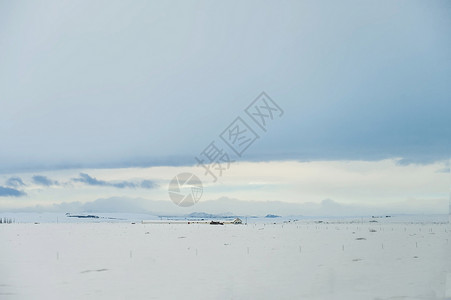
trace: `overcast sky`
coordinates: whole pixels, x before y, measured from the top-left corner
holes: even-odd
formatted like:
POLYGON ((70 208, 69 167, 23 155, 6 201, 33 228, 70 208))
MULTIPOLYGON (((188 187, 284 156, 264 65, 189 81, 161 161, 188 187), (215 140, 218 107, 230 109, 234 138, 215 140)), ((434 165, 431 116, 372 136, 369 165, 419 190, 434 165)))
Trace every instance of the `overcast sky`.
MULTIPOLYGON (((447 1, 189 1, 20 1, 0 1, 0 170, 5 183, 0 182, 0 200, 11 201, 11 197, 30 198, 32 193, 11 178, 30 178, 26 186, 38 185, 55 188, 66 170, 73 170, 68 180, 73 183, 75 178, 89 182, 82 174, 92 174, 104 168, 126 169, 132 167, 175 166, 182 167, 196 164, 194 158, 238 116, 243 116, 245 108, 264 90, 283 110, 284 114, 273 122, 266 132, 255 130, 260 137, 239 161, 260 162, 289 160, 295 162, 391 161, 400 166, 419 163, 446 170, 451 146, 451 3, 447 1), (32 177, 59 170, 53 178, 32 177)), ((162 181, 152 174, 135 180, 135 190, 146 180, 162 181)), ((448 188, 442 186, 435 191, 442 199, 448 188)), ((114 190, 116 182, 95 186, 114 190)), ((253 196, 267 200, 271 192, 253 196)), ((230 196, 228 192, 221 193, 214 196, 230 196)), ((342 197, 331 192, 330 198, 342 197)))

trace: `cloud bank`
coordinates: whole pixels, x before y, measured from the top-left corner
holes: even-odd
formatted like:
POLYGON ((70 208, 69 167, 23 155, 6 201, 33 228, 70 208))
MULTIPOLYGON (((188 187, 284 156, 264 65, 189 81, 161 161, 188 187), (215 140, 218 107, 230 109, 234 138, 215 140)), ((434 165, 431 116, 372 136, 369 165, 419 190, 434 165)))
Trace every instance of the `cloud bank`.
POLYGON ((26 3, 9 1, 0 8, 1 31, 0 98, 2 102, 0 113, 0 128, 10 128, 0 132, 0 172, 38 169, 189 165, 194 163, 193 158, 221 132, 264 89, 286 113, 246 154, 246 159, 254 161, 283 160, 375 160, 405 156, 403 163, 434 161, 449 158, 451 145, 450 93, 451 53, 451 7, 447 1, 367 2, 355 14, 355 2, 289 1, 241 1, 238 8, 234 3, 222 2, 221 9, 199 2, 199 7, 183 0, 175 6, 162 2, 109 1, 109 9, 118 13, 117 17, 100 13, 90 1, 80 1, 75 9, 62 5, 49 10, 45 2, 26 3), (99 36, 94 45, 83 41, 94 36, 99 36), (23 49, 33 49, 33 56, 23 49), (255 15, 266 17, 248 18, 255 15))

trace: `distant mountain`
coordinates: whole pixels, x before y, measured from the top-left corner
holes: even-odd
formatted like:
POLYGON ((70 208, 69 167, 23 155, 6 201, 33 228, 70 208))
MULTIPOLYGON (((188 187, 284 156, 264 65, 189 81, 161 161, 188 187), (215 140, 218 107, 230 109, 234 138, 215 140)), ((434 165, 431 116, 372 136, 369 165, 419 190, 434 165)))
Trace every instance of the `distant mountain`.
POLYGON ((269 214, 264 217, 266 218, 280 218, 281 216, 270 214, 269 214))
POLYGON ((43 205, 32 206, 8 211, 25 212, 52 212, 89 213, 134 213, 149 214, 157 216, 170 216, 198 218, 220 218, 241 216, 265 216, 269 218, 292 216, 361 216, 403 214, 428 213, 441 213, 439 212, 427 212, 419 211, 414 208, 409 211, 403 202, 394 203, 389 206, 372 206, 348 204, 339 203, 330 199, 326 199, 319 203, 305 202, 307 203, 291 203, 279 201, 246 201, 224 197, 214 200, 209 200, 201 201, 193 206, 189 207, 180 207, 176 205, 169 200, 152 200, 141 198, 115 197, 101 198, 93 201, 83 202, 71 202, 61 203, 43 206, 43 205))
POLYGON ((185 215, 185 217, 194 218, 230 218, 239 217, 231 213, 211 214, 210 213, 200 212, 199 212, 195 212, 185 215))

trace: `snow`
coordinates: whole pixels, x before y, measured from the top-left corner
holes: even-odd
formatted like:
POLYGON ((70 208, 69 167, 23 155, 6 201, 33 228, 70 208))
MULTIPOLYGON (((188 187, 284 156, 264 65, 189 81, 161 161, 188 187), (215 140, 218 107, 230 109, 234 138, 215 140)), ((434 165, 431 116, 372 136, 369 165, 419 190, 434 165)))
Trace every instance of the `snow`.
MULTIPOLYGON (((203 224, 131 224, 130 220, 144 216, 122 216, 123 223, 79 219, 66 222, 63 214, 57 224, 53 215, 41 217, 41 221, 47 219, 53 222, 0 224, 0 299, 172 299, 176 298, 195 299, 445 299, 450 297, 451 271, 451 228, 444 217, 417 218, 413 217, 335 219, 311 218, 288 222, 287 218, 253 220, 247 225, 232 225, 214 226, 203 224)), ((31 216, 16 216, 16 220, 33 220, 31 216)))

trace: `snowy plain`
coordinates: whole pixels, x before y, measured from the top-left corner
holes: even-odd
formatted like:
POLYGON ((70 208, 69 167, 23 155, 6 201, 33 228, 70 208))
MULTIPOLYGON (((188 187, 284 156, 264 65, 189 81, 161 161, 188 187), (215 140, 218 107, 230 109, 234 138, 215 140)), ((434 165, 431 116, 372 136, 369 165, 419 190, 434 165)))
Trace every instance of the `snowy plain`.
POLYGON ((299 218, 249 219, 248 225, 164 224, 140 224, 145 215, 127 215, 96 219, 72 219, 63 215, 11 214, 17 221, 12 224, 0 224, 0 299, 451 299, 451 227, 446 216, 402 216, 387 218, 299 218))

